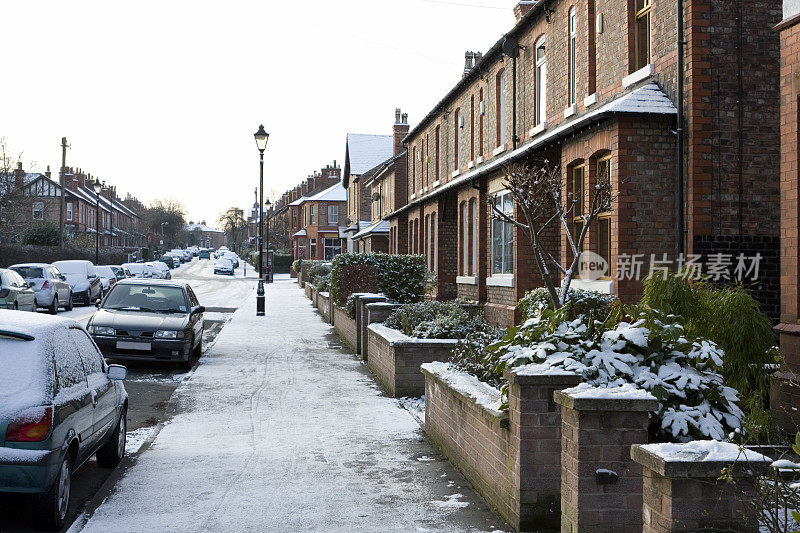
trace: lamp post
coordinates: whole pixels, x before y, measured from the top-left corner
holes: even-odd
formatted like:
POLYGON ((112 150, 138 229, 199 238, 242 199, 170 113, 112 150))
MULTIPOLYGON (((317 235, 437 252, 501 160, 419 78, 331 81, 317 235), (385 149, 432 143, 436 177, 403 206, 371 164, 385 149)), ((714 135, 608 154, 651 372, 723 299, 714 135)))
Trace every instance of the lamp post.
POLYGON ((260 170, 259 193, 259 235, 258 275, 259 281, 257 291, 257 316, 264 316, 265 312, 265 304, 263 272, 263 239, 262 241, 263 230, 263 158, 269 135, 264 129, 263 125, 260 125, 258 130, 254 135, 255 139, 260 155, 260 170))
POLYGON ((96 194, 96 247, 95 264, 99 264, 99 244, 100 222, 100 193, 104 186, 104 184, 97 178, 92 185, 93 189, 96 194))

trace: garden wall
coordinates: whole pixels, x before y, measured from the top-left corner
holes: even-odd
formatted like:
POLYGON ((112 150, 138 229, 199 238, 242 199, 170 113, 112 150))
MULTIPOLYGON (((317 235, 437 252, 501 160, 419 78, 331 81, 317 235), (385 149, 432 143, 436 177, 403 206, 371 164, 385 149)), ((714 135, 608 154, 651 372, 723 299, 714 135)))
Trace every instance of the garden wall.
POLYGON ((307 299, 311 299, 312 292, 311 294, 312 286, 310 283, 304 283, 301 285, 305 288, 304 289, 307 299))
POLYGON ((420 369, 421 364, 437 361, 448 361, 457 341, 453 339, 419 339, 406 336, 402 332, 375 323, 368 325, 368 337, 369 351, 368 366, 393 397, 420 396, 425 393, 425 378, 420 369))
POLYGON ((345 311, 340 307, 334 304, 332 305, 333 313, 333 322, 335 331, 339 336, 348 346, 354 353, 356 349, 356 327, 355 320, 349 317, 345 311))
MULTIPOLYGON (((0 268, 4 268, 13 264, 31 262, 51 263, 61 260, 73 260, 77 259, 95 261, 95 248, 75 248, 67 247, 62 249, 58 246, 12 245, 0 245, 0 268)), ((109 250, 101 248, 99 255, 99 264, 103 265, 107 264, 118 265, 128 262, 128 253, 118 249, 109 250)))
POLYGON ((328 323, 332 322, 331 321, 331 304, 330 295, 328 292, 320 291, 318 293, 317 300, 318 304, 317 307, 319 311, 328 323))

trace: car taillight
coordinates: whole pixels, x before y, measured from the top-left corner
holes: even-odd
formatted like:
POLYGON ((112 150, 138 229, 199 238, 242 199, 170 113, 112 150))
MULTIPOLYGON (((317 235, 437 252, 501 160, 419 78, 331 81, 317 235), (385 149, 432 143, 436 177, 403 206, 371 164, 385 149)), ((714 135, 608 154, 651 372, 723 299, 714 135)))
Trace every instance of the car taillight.
POLYGON ((50 285, 49 280, 45 280, 42 285, 41 288, 42 289, 46 289, 50 287, 50 285))
POLYGON ((53 422, 53 411, 52 407, 42 407, 27 411, 9 424, 7 429, 5 438, 6 442, 39 442, 45 440, 50 434, 53 422))

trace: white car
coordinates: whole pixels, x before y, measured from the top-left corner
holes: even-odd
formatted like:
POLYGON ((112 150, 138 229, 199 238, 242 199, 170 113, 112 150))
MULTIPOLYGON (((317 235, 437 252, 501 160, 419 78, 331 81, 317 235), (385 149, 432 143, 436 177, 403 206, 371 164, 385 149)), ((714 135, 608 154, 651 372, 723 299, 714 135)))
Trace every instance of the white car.
POLYGON ((116 283, 117 279, 116 273, 114 271, 110 266, 96 266, 96 271, 100 277, 103 289, 104 294, 108 292, 112 286, 116 283))
POLYGON ((160 261, 153 261, 155 262, 146 263, 153 266, 154 272, 153 278, 162 279, 171 279, 171 275, 169 266, 165 263, 160 261))
POLYGON ((101 299, 102 295, 102 282, 96 271, 96 267, 91 261, 85 260, 65 260, 52 263, 67 279, 72 291, 73 302, 77 301, 89 305, 94 301, 101 299))
POLYGON ((225 251, 222 255, 223 260, 224 259, 229 259, 232 263, 234 268, 238 268, 239 266, 239 259, 238 255, 234 252, 229 251, 225 251))
POLYGON ((232 276, 234 275, 234 269, 232 261, 230 259, 223 258, 215 260, 214 265, 214 274, 228 274, 232 276))
POLYGON ((131 277, 140 278, 154 278, 155 270, 153 265, 149 263, 125 263, 121 267, 129 269, 127 270, 131 273, 131 277))
POLYGON ((64 307, 67 311, 72 310, 72 291, 64 276, 53 265, 42 263, 15 264, 9 267, 20 275, 36 293, 36 307, 47 308, 51 314, 56 314, 59 307, 64 307))

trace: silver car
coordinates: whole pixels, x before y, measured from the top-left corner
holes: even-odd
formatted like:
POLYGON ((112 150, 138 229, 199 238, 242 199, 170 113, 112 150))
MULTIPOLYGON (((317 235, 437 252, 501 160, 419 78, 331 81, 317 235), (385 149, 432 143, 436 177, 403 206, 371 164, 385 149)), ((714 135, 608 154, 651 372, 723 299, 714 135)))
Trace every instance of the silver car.
POLYGON ((19 274, 35 292, 35 299, 37 308, 47 308, 51 314, 56 314, 61 306, 68 311, 72 310, 72 290, 66 279, 54 265, 43 263, 26 263, 13 265, 9 268, 19 274))

